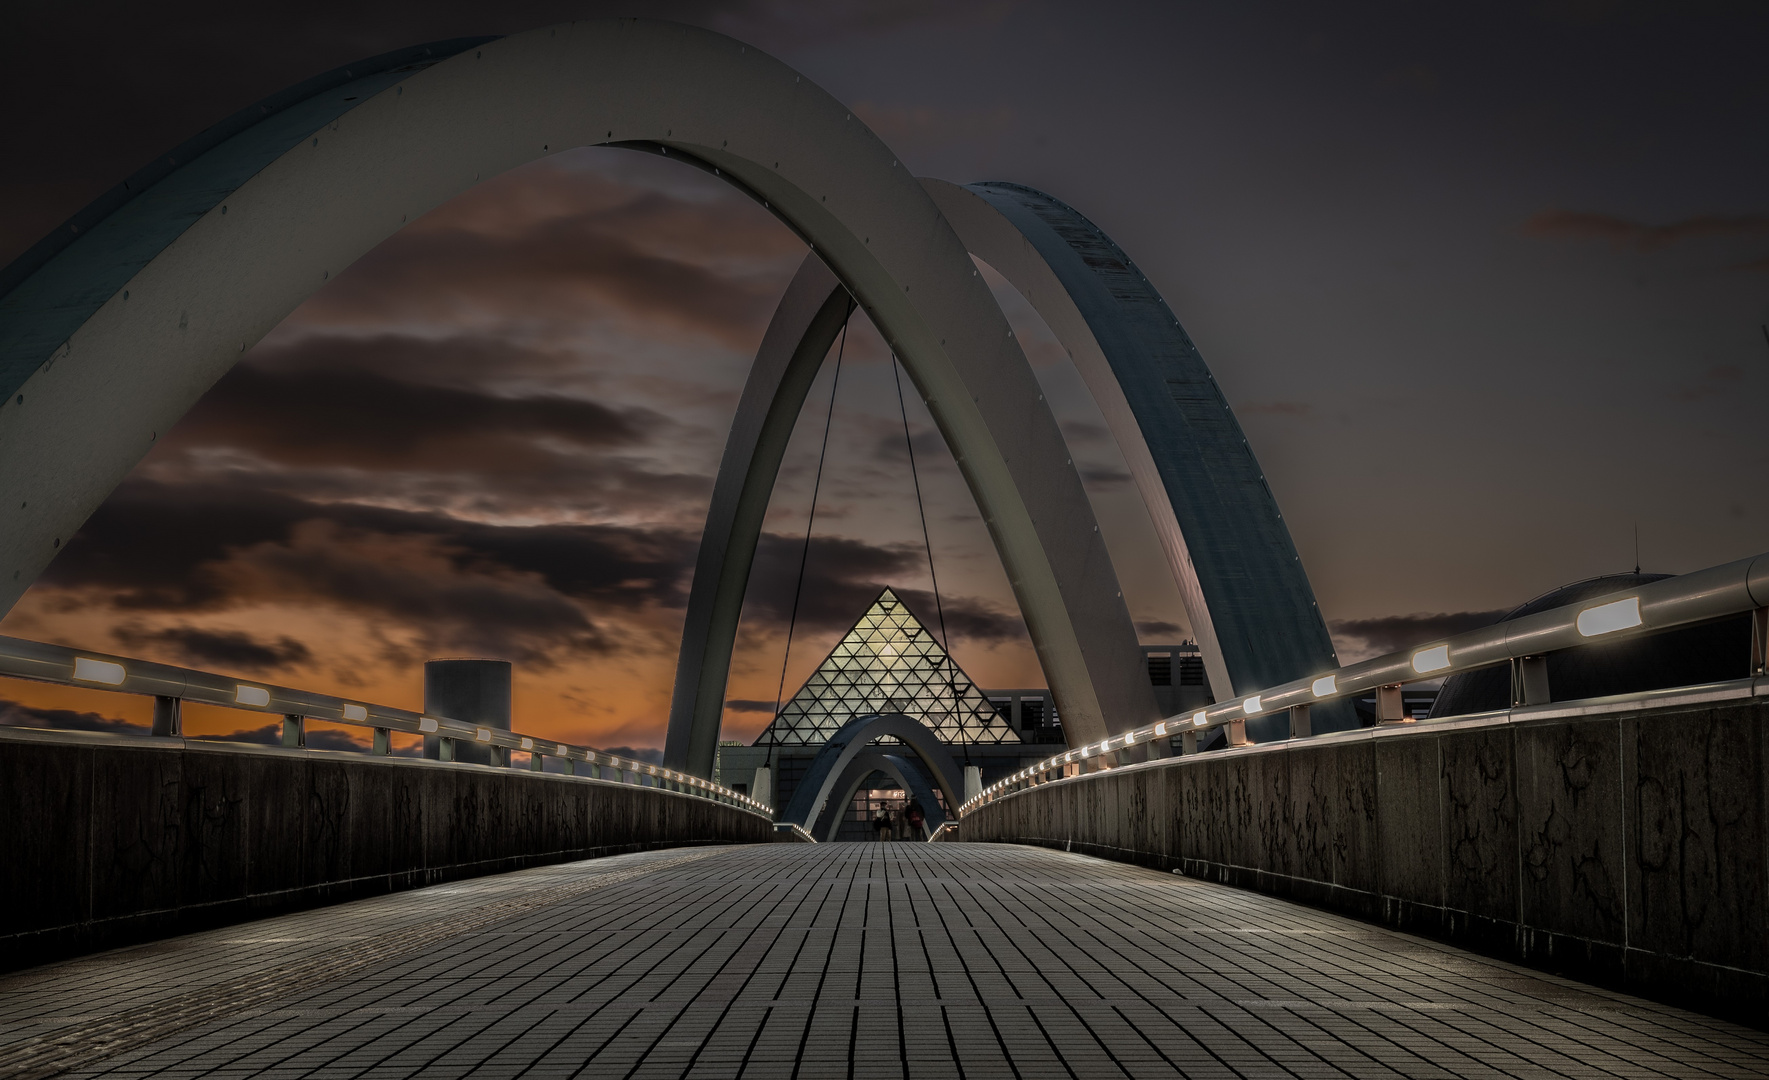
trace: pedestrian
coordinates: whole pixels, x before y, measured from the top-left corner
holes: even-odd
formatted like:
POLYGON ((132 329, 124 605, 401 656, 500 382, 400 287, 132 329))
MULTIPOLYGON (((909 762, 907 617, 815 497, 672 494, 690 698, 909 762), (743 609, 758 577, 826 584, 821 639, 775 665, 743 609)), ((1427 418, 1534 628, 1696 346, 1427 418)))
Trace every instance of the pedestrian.
POLYGON ((892 838, 893 825, 892 816, 888 811, 881 810, 875 820, 875 827, 880 843, 888 841, 892 838))
POLYGON ((926 817, 924 809, 918 800, 911 800, 904 811, 904 815, 907 825, 908 839, 926 841, 928 837, 926 827, 926 817))

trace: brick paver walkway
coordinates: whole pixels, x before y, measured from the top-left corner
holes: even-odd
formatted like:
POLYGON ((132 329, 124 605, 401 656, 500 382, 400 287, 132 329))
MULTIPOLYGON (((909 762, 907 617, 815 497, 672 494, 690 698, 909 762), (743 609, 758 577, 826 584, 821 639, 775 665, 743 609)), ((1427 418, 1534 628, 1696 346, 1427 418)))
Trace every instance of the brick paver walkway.
POLYGON ((0 1074, 141 1076, 856 1077, 1753 1077, 1769 1075, 1769 1034, 1520 968, 1247 892, 1053 851, 992 845, 839 844, 666 851, 532 870, 317 910, 37 969, 0 980, 0 1074))

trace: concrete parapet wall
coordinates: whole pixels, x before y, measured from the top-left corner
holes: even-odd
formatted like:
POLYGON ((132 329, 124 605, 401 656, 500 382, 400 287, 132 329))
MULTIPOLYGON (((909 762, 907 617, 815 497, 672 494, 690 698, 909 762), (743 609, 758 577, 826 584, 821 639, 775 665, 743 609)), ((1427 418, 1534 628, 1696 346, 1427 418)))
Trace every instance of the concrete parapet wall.
POLYGON ((1147 763, 1036 786, 986 804, 961 819, 963 840, 1038 844, 1166 869, 1300 901, 1769 1027, 1769 706, 1746 687, 1653 708, 1593 707, 1342 734, 1147 763))
POLYGON ((774 824, 762 815, 695 796, 590 779, 479 766, 175 739, 0 729, 0 819, 7 823, 7 841, 0 853, 0 970, 297 908, 537 865, 678 845, 770 842, 774 824))

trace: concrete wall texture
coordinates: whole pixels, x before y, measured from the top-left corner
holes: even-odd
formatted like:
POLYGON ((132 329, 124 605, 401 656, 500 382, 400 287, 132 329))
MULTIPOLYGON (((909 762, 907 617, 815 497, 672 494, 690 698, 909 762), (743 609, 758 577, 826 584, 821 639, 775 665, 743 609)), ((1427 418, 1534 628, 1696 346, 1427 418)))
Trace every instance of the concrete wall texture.
POLYGON ((0 815, 9 835, 0 860, 0 970, 293 909, 537 865, 677 845, 770 842, 773 826, 765 817, 696 796, 580 778, 477 766, 210 742, 0 730, 0 815))
POLYGON ((1184 873, 1297 900, 1762 1026, 1769 1025, 1769 753, 1769 705, 1745 691, 1742 699, 1627 711, 1457 723, 1350 733, 1149 763, 1041 785, 982 807, 961 819, 962 840, 1040 844, 1184 873))

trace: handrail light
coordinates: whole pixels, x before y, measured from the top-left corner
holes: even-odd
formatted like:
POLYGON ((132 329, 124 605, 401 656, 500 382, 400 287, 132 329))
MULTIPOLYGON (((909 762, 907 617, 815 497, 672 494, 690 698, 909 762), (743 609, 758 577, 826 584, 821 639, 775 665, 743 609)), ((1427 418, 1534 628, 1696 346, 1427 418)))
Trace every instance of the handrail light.
POLYGON ((1413 669, 1418 673, 1423 674, 1445 669, 1451 666, 1449 655, 1449 646, 1445 644, 1421 650, 1414 654, 1411 661, 1413 669))
POLYGON ((1206 725, 1207 721, 1206 711, 1200 710, 1192 716, 1192 724, 1196 727, 1201 727, 1206 725))
POLYGON ((434 733, 438 731, 439 725, 437 720, 429 717, 421 717, 419 721, 419 730, 424 733, 434 733))
POLYGON ((1590 608, 1580 612, 1575 622, 1581 636, 1592 637, 1640 626, 1643 621, 1640 613, 1638 596, 1624 599, 1590 608))
POLYGON ((534 745, 532 738, 528 737, 522 737, 520 745, 520 749, 532 752, 534 745))
POLYGON ((123 665, 112 662, 80 657, 75 659, 73 678, 77 680, 98 683, 106 685, 119 685, 125 681, 127 673, 123 665))
POLYGON ((1167 726, 1165 722, 1160 722, 1155 725, 1153 734, 1157 737, 1165 736, 1167 733, 1167 726))
POLYGON ((346 721, 367 722, 368 714, 366 707, 356 704, 345 704, 342 708, 343 717, 346 721))
POLYGON ((238 684, 236 688, 235 700, 237 704, 259 707, 268 706, 270 699, 269 691, 261 687, 238 684))
POLYGON ((492 738, 492 734, 489 728, 481 727, 476 729, 476 733, 475 737, 477 742, 490 742, 492 738))
POLYGON ((1259 714, 1262 710, 1261 695, 1254 695, 1246 699, 1243 708, 1243 713, 1250 716, 1259 714))
POLYGON ((1312 681, 1312 692, 1318 698, 1328 697, 1337 693, 1336 675, 1330 674, 1312 681))

